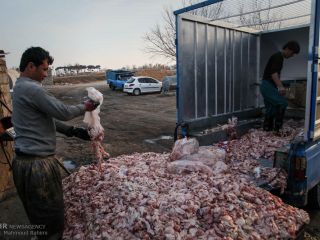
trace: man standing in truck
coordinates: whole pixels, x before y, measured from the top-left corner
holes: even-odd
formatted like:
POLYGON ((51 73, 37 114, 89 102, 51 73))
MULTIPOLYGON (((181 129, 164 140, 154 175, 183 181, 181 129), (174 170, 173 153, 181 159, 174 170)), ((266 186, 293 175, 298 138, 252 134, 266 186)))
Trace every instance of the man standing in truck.
POLYGON ((284 45, 282 50, 272 55, 269 59, 266 66, 264 71, 263 78, 260 88, 261 93, 264 99, 265 107, 266 111, 263 126, 264 131, 271 131, 273 130, 277 132, 282 128, 285 111, 288 105, 288 103, 285 98, 286 90, 281 82, 280 77, 284 59, 291 58, 294 54, 298 54, 300 51, 300 47, 298 42, 294 41, 289 41, 284 45))
POLYGON ((89 99, 82 104, 71 106, 66 105, 51 95, 42 87, 41 83, 47 75, 48 67, 53 63, 53 59, 46 50, 39 47, 31 47, 24 52, 21 58, 20 67, 21 74, 14 87, 13 96, 13 114, 12 119, 16 135, 15 140, 15 157, 12 165, 13 177, 16 188, 31 224, 41 226, 44 236, 38 236, 38 239, 47 239, 54 240, 62 238, 64 223, 64 211, 62 185, 59 164, 54 156, 56 144, 56 130, 64 133, 69 136, 77 136, 83 139, 88 139, 88 134, 86 130, 72 127, 68 127, 56 120, 66 121, 82 115, 87 111, 93 111, 99 104, 89 99))

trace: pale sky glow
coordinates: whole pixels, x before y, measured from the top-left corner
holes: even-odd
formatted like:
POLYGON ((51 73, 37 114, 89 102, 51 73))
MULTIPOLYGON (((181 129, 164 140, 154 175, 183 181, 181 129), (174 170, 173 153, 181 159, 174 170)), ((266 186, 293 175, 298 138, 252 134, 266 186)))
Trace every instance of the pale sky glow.
POLYGON ((180 0, 56 0, 52 1, 46 0, 5 0, 1 2, 0 27, 1 32, 0 43, 0 48, 11 53, 6 58, 8 68, 18 66, 22 52, 30 46, 40 46, 49 51, 54 58, 54 67, 77 63, 86 65, 93 64, 108 68, 118 68, 124 66, 141 65, 151 63, 169 63, 165 60, 160 58, 152 58, 142 51, 145 45, 142 38, 156 23, 162 24, 163 7, 168 6, 178 10, 182 5, 180 0))

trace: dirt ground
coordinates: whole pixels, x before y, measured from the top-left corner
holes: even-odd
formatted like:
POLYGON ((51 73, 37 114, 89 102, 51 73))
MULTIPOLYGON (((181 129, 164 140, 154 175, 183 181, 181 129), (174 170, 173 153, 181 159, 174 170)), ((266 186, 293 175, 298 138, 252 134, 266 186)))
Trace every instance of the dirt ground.
POLYGON ((162 81, 163 77, 166 76, 170 76, 175 74, 175 71, 163 69, 162 70, 152 69, 147 69, 143 70, 140 70, 135 73, 135 76, 149 76, 154 78, 160 81, 162 81))
MULTIPOLYGON (((111 91, 104 81, 101 81, 92 83, 68 85, 56 85, 48 87, 49 91, 58 98, 68 104, 75 104, 80 103, 87 94, 86 87, 93 86, 103 93, 104 99, 100 115, 102 124, 105 129, 105 138, 103 144, 105 148, 110 154, 113 157, 123 154, 129 154, 135 152, 145 152, 149 151, 158 152, 167 152, 171 150, 173 142, 172 138, 176 119, 176 99, 173 91, 167 97, 160 94, 149 94, 138 96, 130 96, 119 91, 111 91)), ((74 138, 68 138, 63 135, 58 134, 57 139, 57 154, 63 161, 72 161, 76 166, 72 171, 74 171, 82 165, 96 162, 91 150, 91 143, 74 138)), ((0 203, 0 223, 15 224, 27 224, 28 222, 21 203, 15 194, 12 197, 0 203)), ((320 239, 320 211, 309 211, 312 220, 311 223, 307 228, 305 239, 320 239)), ((77 126, 84 126, 83 117, 79 117, 67 123, 77 126)))
POLYGON ((54 77, 53 82, 54 84, 61 85, 70 85, 83 83, 87 83, 99 81, 103 81, 105 78, 105 73, 103 72, 98 72, 100 73, 81 74, 74 76, 66 76, 54 77))
MULTIPOLYGON (((163 136, 173 136, 173 132, 175 127, 176 114, 175 105, 175 97, 173 92, 167 96, 156 93, 137 96, 130 96, 119 91, 111 91, 105 82, 95 83, 95 87, 104 94, 104 101, 101 108, 100 119, 101 123, 105 130, 105 137, 104 144, 105 148, 110 154, 113 157, 123 154, 129 154, 135 152, 143 152, 150 151, 159 152, 170 151, 174 140, 167 140, 149 141, 163 136)), ((90 163, 95 160, 91 152, 90 143, 74 138, 68 138, 62 135, 58 135, 57 154, 66 160, 72 160, 79 165, 90 163)), ((67 104, 76 104, 81 102, 83 97, 87 95, 86 87, 93 84, 81 84, 83 85, 64 86, 63 88, 55 86, 50 88, 49 91, 67 104)), ((83 117, 79 117, 69 122, 69 123, 76 126, 84 126, 83 117)))
MULTIPOLYGON (((53 84, 62 85, 71 85, 83 83, 88 83, 98 81, 104 81, 105 79, 105 72, 99 72, 97 73, 81 74, 73 76, 65 76, 55 77, 53 81, 55 83, 53 84)), ((141 69, 143 70, 138 70, 133 74, 136 76, 149 76, 154 78, 160 81, 162 81, 163 77, 166 76, 170 76, 175 74, 175 71, 164 69, 141 69)))

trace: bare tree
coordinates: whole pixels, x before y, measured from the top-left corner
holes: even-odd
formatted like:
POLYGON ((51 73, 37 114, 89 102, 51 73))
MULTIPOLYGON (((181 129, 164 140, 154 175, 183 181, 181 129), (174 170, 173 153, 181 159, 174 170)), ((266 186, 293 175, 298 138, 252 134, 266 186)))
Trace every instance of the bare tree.
MULTIPOLYGON (((143 38, 146 43, 145 52, 155 57, 161 56, 169 60, 175 60, 176 56, 176 51, 175 40, 176 36, 175 25, 175 17, 173 14, 173 8, 164 8, 164 12, 163 16, 164 24, 162 25, 157 24, 146 33, 143 38)), ((208 7, 206 7, 192 11, 191 14, 198 15, 209 18, 215 18, 219 17, 222 12, 222 3, 218 3, 208 7)), ((202 1, 204 0, 182 0, 182 6, 185 7, 202 1)))
POLYGON ((145 48, 145 52, 150 54, 153 56, 161 56, 166 58, 170 60, 174 60, 176 51, 175 46, 175 18, 172 12, 173 12, 172 8, 165 8, 163 16, 164 23, 163 27, 158 24, 153 27, 143 38, 147 44, 145 48))
MULTIPOLYGON (((189 12, 191 14, 205 17, 213 21, 222 17, 221 19, 239 26, 238 27, 244 26, 254 28, 260 30, 264 30, 280 28, 282 23, 281 19, 282 15, 281 12, 276 13, 271 10, 272 4, 272 0, 267 0, 263 1, 259 0, 249 0, 251 1, 238 0, 237 7, 229 9, 223 9, 228 7, 221 2, 189 12), (228 18, 228 16, 236 14, 237 18, 228 18), (259 10, 264 9, 263 12, 259 10), (251 12, 250 15, 246 13, 251 12)), ((172 8, 164 8, 164 12, 163 16, 164 24, 162 25, 157 24, 146 33, 143 37, 146 43, 144 51, 154 57, 158 57, 161 56, 169 60, 175 60, 176 56, 175 35, 176 34, 175 27, 175 17, 172 8)), ((201 2, 204 0, 181 0, 183 7, 201 2)))

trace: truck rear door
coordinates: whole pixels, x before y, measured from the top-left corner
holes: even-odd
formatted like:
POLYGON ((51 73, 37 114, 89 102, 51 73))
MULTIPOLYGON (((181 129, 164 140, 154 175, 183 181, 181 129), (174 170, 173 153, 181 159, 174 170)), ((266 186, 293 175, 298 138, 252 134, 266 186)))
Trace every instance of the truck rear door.
POLYGON ((320 23, 319 25, 320 17, 320 0, 314 0, 313 2, 310 25, 309 46, 308 71, 308 76, 307 83, 308 81, 307 90, 306 110, 305 121, 305 132, 304 136, 305 140, 316 140, 320 138, 320 81, 319 74, 320 70, 319 63, 319 33, 320 23))
POLYGON ((258 116, 259 100, 259 35, 249 30, 232 29, 230 26, 214 24, 205 19, 189 14, 180 14, 177 19, 177 119, 178 123, 187 122, 191 125, 204 127, 208 124, 224 123, 232 116, 243 117, 258 116))

